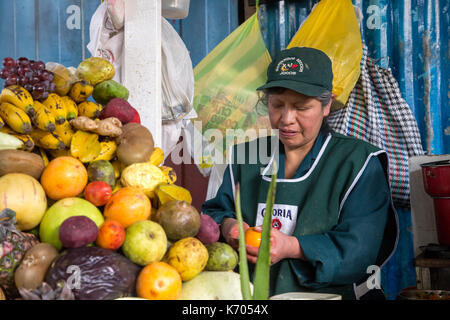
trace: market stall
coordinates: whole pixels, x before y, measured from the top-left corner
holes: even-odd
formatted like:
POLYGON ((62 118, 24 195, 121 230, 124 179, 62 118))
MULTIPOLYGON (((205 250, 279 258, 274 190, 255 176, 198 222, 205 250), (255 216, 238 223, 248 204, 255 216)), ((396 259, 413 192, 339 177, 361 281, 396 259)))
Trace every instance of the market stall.
MULTIPOLYGON (((228 145, 228 129, 247 130, 267 131, 270 127, 267 109, 255 90, 266 82, 266 71, 273 57, 267 45, 267 7, 254 13, 232 32, 220 38, 216 46, 193 68, 192 55, 181 35, 182 24, 174 21, 188 17, 189 1, 130 1, 104 1, 94 9, 89 23, 84 22, 82 59, 74 64, 13 55, 3 58, 0 74, 3 86, 0 98, 0 242, 0 299, 47 300, 90 300, 135 299, 168 300, 267 299, 270 263, 269 228, 272 216, 265 214, 262 233, 251 228, 244 234, 238 187, 233 184, 231 196, 240 229, 239 248, 230 246, 223 237, 218 223, 200 208, 204 200, 213 199, 221 185, 228 163, 216 159, 228 159, 227 149, 241 136, 231 136, 234 142, 228 145), (254 283, 249 283, 246 261, 245 243, 261 248, 257 263, 259 271, 254 283), (183 171, 186 163, 194 165, 197 174, 210 180, 208 187, 183 171), (183 8, 176 8, 174 3, 183 3, 183 8)), ((342 134, 359 138, 386 150, 391 160, 391 169, 385 173, 393 187, 393 199, 402 205, 409 205, 408 157, 423 153, 417 124, 392 75, 371 59, 360 35, 361 12, 348 1, 341 1, 346 8, 346 24, 339 25, 339 15, 323 20, 319 10, 312 9, 309 18, 283 48, 310 46, 324 50, 339 68, 334 70, 335 81, 333 113, 328 120, 333 129, 342 134), (346 34, 346 50, 329 45, 330 35, 341 37, 346 34), (312 35, 318 31, 329 34, 323 39, 312 35), (380 100, 386 104, 384 109, 377 108, 380 100)), ((274 299, 342 299, 341 295, 326 291, 322 293, 295 292, 270 297, 274 299)), ((280 207, 273 208, 276 180, 273 174, 264 209, 282 215, 280 207)), ((422 276, 430 266, 435 261, 417 259, 417 270, 422 276)), ((77 6, 69 6, 67 12, 71 18, 70 28, 77 28, 77 6)), ((360 284, 368 286, 371 278, 379 285, 378 271, 360 284)), ((437 298, 448 299, 448 294, 442 292, 437 298)), ((429 238, 424 237, 419 242, 424 246, 429 238)), ((447 259, 440 267, 449 268, 447 259)))

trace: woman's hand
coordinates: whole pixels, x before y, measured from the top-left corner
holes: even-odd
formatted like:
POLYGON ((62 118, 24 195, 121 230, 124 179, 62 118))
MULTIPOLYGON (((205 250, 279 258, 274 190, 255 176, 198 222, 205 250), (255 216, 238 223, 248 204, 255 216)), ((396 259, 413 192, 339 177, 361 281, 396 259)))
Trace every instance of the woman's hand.
MULTIPOLYGON (((287 235, 272 227, 271 232, 271 239, 270 237, 271 245, 270 252, 271 264, 274 264, 278 262, 283 259, 290 258, 302 259, 305 260, 304 256, 297 238, 292 236, 287 235)), ((253 246, 246 245, 247 257, 248 261, 252 263, 256 263, 259 248, 251 247, 253 246)), ((262 232, 262 226, 255 227, 255 231, 262 232)))
MULTIPOLYGON (((239 230, 237 220, 233 218, 225 218, 221 224, 221 231, 225 241, 237 251, 238 251, 239 245, 238 234, 239 236, 239 230)), ((248 224, 244 222, 243 225, 244 229, 244 233, 249 227, 248 224)))

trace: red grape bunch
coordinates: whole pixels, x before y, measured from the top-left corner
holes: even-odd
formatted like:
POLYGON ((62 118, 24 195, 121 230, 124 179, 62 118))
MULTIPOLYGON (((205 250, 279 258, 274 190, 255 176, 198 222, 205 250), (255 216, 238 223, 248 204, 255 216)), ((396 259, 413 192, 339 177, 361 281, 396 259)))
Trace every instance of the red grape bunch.
POLYGON ((10 57, 3 58, 3 68, 0 72, 0 78, 5 80, 4 87, 7 87, 13 85, 19 85, 26 89, 32 96, 34 100, 43 100, 47 98, 50 93, 55 92, 56 87, 53 81, 55 75, 50 71, 45 69, 45 64, 41 61, 30 60, 24 57, 20 57, 17 61, 10 57))

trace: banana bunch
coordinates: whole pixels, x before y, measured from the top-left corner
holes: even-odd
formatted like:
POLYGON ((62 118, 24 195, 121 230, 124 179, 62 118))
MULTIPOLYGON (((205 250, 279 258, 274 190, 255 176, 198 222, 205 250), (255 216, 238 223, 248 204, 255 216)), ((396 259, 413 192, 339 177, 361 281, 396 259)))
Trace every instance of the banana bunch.
POLYGON ((39 129, 40 128, 35 128, 30 134, 36 146, 40 147, 40 148, 53 150, 56 149, 64 149, 66 146, 60 137, 55 134, 54 133, 39 129))
POLYGON ((63 124, 66 120, 67 116, 67 112, 64 104, 61 98, 58 94, 54 93, 50 93, 47 98, 43 101, 44 106, 53 114, 55 119, 56 123, 61 124, 63 124))
POLYGON ((56 122, 54 114, 48 109, 45 105, 38 101, 34 101, 35 109, 35 116, 32 121, 35 126, 40 129, 46 131, 53 132, 56 128, 56 122))
POLYGON ((30 118, 24 110, 8 102, 5 101, 0 103, 0 116, 8 125, 11 129, 18 133, 24 134, 28 134, 32 131, 32 127, 30 118))
POLYGON ((62 124, 57 124, 54 133, 63 142, 66 147, 69 147, 71 143, 72 138, 74 134, 74 130, 72 128, 71 124, 67 121, 66 121, 62 124))
POLYGON ((78 107, 76 102, 68 96, 61 96, 62 101, 64 106, 66 110, 66 115, 67 121, 69 121, 78 117, 78 107))
MULTIPOLYGON (((9 143, 15 142, 18 148, 29 151, 38 146, 40 152, 50 151, 54 153, 60 153, 70 148, 72 139, 75 133, 70 121, 80 116, 84 116, 94 119, 98 118, 102 110, 102 105, 87 100, 94 92, 94 87, 89 81, 81 80, 72 84, 66 94, 62 96, 56 93, 50 93, 46 99, 40 100, 34 100, 31 94, 26 89, 19 85, 8 86, 0 91, 0 133, 9 138, 9 143)), ((116 144, 112 141, 101 141, 101 153, 98 159, 111 159, 115 156, 116 144)))
POLYGON ((34 109, 34 103, 33 99, 31 95, 27 90, 22 87, 18 85, 14 85, 6 87, 2 91, 0 97, 0 102, 6 102, 11 104, 15 106, 23 111, 30 117, 34 117, 35 110, 34 109))

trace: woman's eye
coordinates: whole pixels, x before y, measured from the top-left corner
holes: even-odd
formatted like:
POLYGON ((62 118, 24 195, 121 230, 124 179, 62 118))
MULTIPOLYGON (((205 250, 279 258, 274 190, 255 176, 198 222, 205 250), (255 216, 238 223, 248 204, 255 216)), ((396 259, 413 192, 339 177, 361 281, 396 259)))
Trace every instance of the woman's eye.
POLYGON ((301 105, 297 105, 299 106, 295 106, 295 109, 298 111, 305 111, 311 108, 309 106, 301 105))

